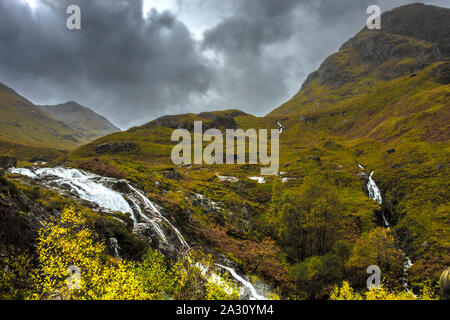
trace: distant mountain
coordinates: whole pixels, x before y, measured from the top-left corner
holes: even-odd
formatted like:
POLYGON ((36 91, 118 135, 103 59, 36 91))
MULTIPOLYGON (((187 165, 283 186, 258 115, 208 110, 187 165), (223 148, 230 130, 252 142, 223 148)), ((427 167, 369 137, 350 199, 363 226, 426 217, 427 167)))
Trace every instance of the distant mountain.
POLYGON ((103 117, 90 110, 75 103, 71 102, 58 106, 49 106, 41 107, 37 106, 4 84, 0 83, 0 154, 9 154, 14 155, 21 159, 41 158, 45 159, 54 158, 61 155, 65 152, 87 143, 97 138, 120 130, 103 117))
POLYGON ((40 106, 41 110, 49 114, 56 119, 65 123, 79 135, 86 139, 91 140, 113 133, 120 131, 120 129, 115 126, 106 118, 96 113, 90 109, 80 105, 77 103, 72 101, 62 104, 50 106, 48 105, 44 106, 40 106))
POLYGON ((89 141, 79 135, 67 125, 62 122, 58 121, 10 88, 0 83, 0 153, 6 153, 15 155, 20 158, 25 157, 30 157, 35 154, 46 153, 51 149, 53 154, 58 153, 54 150, 69 150, 89 141))

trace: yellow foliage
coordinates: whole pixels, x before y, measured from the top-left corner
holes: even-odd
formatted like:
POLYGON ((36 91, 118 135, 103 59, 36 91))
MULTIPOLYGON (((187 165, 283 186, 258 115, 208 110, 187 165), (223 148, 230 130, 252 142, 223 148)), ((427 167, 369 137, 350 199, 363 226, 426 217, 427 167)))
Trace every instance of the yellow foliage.
POLYGON ((186 258, 181 259, 174 267, 176 280, 176 287, 175 298, 181 300, 187 299, 190 300, 202 299, 213 300, 235 300, 239 299, 239 292, 236 287, 228 278, 228 274, 219 275, 214 272, 215 268, 213 259, 211 255, 207 255, 201 251, 191 251, 186 258))
POLYGON ((126 299, 151 299, 152 295, 145 292, 141 280, 134 271, 134 263, 104 258, 105 246, 101 243, 96 242, 95 235, 91 229, 87 226, 87 222, 82 213, 71 208, 63 211, 60 223, 46 223, 39 233, 37 249, 39 267, 34 274, 35 292, 32 298, 39 299, 46 298, 111 300, 126 299), (80 269, 80 289, 70 289, 66 283, 69 276, 67 268, 74 265, 80 269))
POLYGON ((407 290, 401 291, 391 291, 387 289, 385 285, 383 285, 379 288, 375 288, 367 290, 364 294, 364 297, 358 293, 355 293, 354 290, 347 281, 344 281, 341 287, 336 285, 332 291, 330 295, 330 300, 399 300, 438 300, 438 297, 434 294, 429 282, 423 284, 423 287, 419 296, 414 295, 411 291, 407 290))
POLYGON ((235 285, 226 276, 219 276, 214 273, 214 263, 211 255, 206 255, 199 251, 190 252, 187 257, 182 259, 171 268, 166 263, 164 257, 160 253, 150 250, 140 263, 114 259, 106 254, 106 248, 104 244, 97 241, 96 236, 89 226, 83 213, 70 208, 63 211, 60 222, 45 223, 39 233, 37 251, 39 267, 33 271, 33 279, 34 285, 32 299, 130 300, 166 299, 170 298, 183 299, 239 299, 239 293, 235 285), (80 276, 79 288, 74 288, 68 284, 77 284, 77 281, 68 283, 69 276, 73 281, 73 275, 69 274, 67 269, 73 265, 81 271, 80 276))
POLYGON ((355 293, 353 288, 351 287, 347 281, 343 281, 342 287, 340 287, 336 285, 332 291, 330 295, 330 299, 333 300, 361 300, 363 299, 361 295, 357 293, 355 293))

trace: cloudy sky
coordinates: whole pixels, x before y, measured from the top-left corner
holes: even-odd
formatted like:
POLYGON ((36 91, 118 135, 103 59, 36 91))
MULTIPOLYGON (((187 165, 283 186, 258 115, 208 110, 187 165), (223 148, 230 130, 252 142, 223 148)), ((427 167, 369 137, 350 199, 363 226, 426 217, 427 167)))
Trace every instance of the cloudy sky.
MULTIPOLYGON (((416 2, 404 0, 89 0, 0 0, 0 80, 36 104, 56 104, 73 100, 98 112, 123 129, 143 124, 163 115, 170 114, 237 108, 259 116, 265 115, 295 94, 309 73, 315 70, 323 60, 363 27, 367 19, 366 8, 372 4, 378 4, 384 12, 396 6, 416 2), (70 31, 66 29, 66 9, 72 3, 81 7, 82 30, 70 31)), ((450 7, 450 0, 423 1, 423 3, 450 7)))

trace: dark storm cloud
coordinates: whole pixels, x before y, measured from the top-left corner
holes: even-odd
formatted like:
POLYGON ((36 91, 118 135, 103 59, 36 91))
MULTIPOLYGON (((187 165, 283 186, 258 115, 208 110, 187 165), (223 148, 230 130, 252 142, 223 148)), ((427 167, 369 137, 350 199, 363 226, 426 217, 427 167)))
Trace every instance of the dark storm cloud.
MULTIPOLYGON (((211 109, 237 108, 259 115, 264 115, 294 95, 308 74, 316 69, 323 60, 363 27, 367 19, 366 9, 369 4, 379 4, 383 11, 415 1, 400 0, 178 0, 179 8, 174 12, 154 10, 144 19, 141 0, 40 0, 38 8, 31 10, 24 0, 0 0, 0 81, 9 85, 34 102, 42 104, 60 103, 69 100, 75 100, 105 115, 123 128, 144 123, 164 114, 205 111, 211 109), (82 11, 82 31, 67 31, 66 26, 66 9, 69 4, 79 4, 82 11), (189 25, 202 26, 202 20, 207 21, 208 26, 203 39, 194 39, 189 25), (188 8, 190 13, 181 20, 183 8, 188 8)), ((422 1, 424 3, 450 7, 450 0, 422 1)))
POLYGON ((93 1, 46 1, 47 6, 41 6, 33 13, 27 5, 17 1, 1 0, 0 5, 0 42, 2 46, 0 53, 0 77, 5 83, 18 84, 19 88, 26 88, 23 93, 39 101, 57 99, 62 96, 76 100, 88 106, 94 106, 99 111, 107 115, 116 123, 123 126, 138 122, 144 122, 162 114, 181 111, 185 103, 189 101, 191 95, 201 94, 207 90, 210 84, 210 73, 202 57, 196 50, 196 45, 185 25, 179 21, 169 12, 160 13, 153 11, 147 19, 143 19, 140 1, 97 0, 93 1), (65 26, 67 5, 77 3, 81 7, 82 17, 82 31, 68 31, 65 26))
POLYGON ((211 48, 223 51, 229 54, 238 55, 252 55, 259 54, 263 46, 275 42, 281 42, 291 36, 294 31, 293 27, 294 9, 300 2, 297 0, 262 0, 258 1, 250 0, 242 0, 237 2, 235 9, 235 15, 219 24, 213 29, 206 32, 204 44, 205 48, 211 48))
MULTIPOLYGON (((383 12, 398 6, 414 2, 406 0, 296 0, 229 0, 233 5, 233 14, 206 33, 203 47, 217 53, 221 62, 215 73, 215 86, 220 92, 221 98, 225 97, 229 105, 239 107, 258 115, 263 115, 287 100, 296 93, 309 73, 315 70, 325 58, 337 50, 346 41, 363 28, 368 18, 367 9, 369 5, 378 4, 383 12)), ((424 1, 429 4, 450 5, 450 1, 424 1)))

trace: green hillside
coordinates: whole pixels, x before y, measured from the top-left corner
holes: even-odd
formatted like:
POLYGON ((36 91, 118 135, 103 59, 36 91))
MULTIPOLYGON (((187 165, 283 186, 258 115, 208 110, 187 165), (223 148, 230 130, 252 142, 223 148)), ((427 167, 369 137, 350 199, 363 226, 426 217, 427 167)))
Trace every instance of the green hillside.
POLYGON ((41 107, 37 106, 18 94, 12 89, 0 83, 0 154, 7 154, 16 156, 19 160, 28 160, 33 158, 50 160, 55 159, 62 159, 67 151, 87 143, 99 137, 119 130, 107 120, 88 109, 73 103, 51 107, 41 107))
POLYGON ((77 103, 72 101, 64 104, 49 106, 39 106, 43 111, 49 114, 56 119, 63 122, 85 139, 92 140, 121 130, 115 126, 104 117, 99 115, 88 108, 82 106, 77 103))
POLYGON ((58 121, 42 111, 39 108, 7 86, 0 84, 0 152, 4 154, 7 153, 23 158, 43 153, 56 155, 62 153, 56 150, 68 150, 88 141, 79 138, 70 127, 63 123, 58 121))

